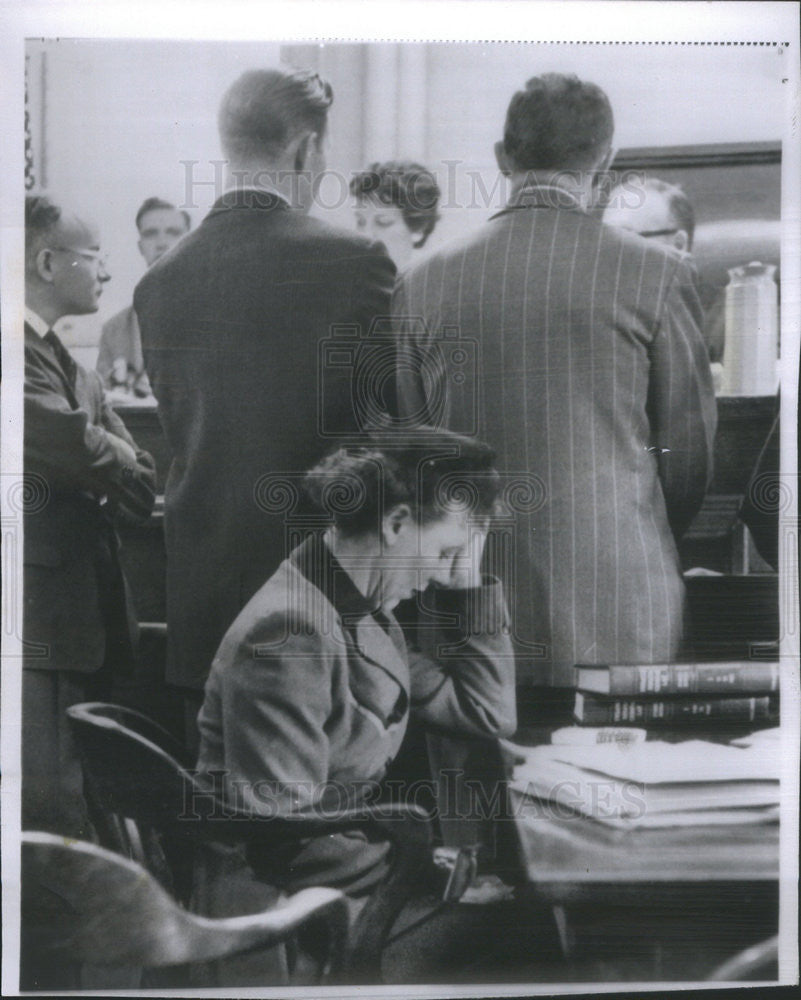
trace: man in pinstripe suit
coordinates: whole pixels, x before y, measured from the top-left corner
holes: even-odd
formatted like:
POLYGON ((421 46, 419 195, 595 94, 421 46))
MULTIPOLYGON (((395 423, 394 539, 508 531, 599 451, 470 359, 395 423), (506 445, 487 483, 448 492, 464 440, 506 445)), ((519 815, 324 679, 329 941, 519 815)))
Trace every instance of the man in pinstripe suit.
POLYGON ((676 544, 699 508, 710 479, 716 410, 708 358, 700 330, 702 315, 690 267, 675 254, 635 234, 604 225, 589 214, 600 174, 610 164, 614 117, 607 97, 597 86, 559 73, 532 79, 512 98, 496 156, 511 188, 507 206, 478 231, 409 270, 398 280, 393 307, 400 345, 398 387, 401 416, 475 433, 497 448, 499 468, 530 483, 541 480, 543 503, 530 505, 517 516, 511 545, 497 547, 511 594, 519 683, 572 686, 574 663, 659 662, 676 657, 681 644, 684 590, 676 544), (463 359, 475 354, 475 377, 463 359))

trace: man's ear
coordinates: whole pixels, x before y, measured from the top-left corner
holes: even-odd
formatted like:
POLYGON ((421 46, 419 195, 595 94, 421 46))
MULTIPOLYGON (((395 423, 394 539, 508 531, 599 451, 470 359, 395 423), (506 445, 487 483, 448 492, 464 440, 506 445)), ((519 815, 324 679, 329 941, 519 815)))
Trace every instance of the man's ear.
POLYGON ((609 169, 613 161, 616 151, 610 143, 595 169, 599 173, 606 171, 609 169))
POLYGON ((45 282, 52 283, 54 278, 52 265, 53 261, 53 255, 51 249, 45 248, 39 251, 36 256, 35 261, 36 270, 39 277, 45 282))
POLYGON ((505 176, 510 176, 513 172, 512 165, 505 150, 503 141, 500 140, 495 143, 494 148, 495 156, 498 167, 501 173, 505 176))
POLYGON ((404 531, 412 525, 412 511, 409 505, 404 503, 393 507, 382 519, 382 536, 385 546, 392 547, 397 543, 404 531))
POLYGON ((294 168, 296 172, 301 172, 306 168, 310 155, 316 148, 318 141, 318 135, 314 132, 309 132, 300 137, 295 150, 294 163, 294 168))
POLYGON ((141 239, 137 241, 137 246, 141 256, 144 258, 145 256, 144 252, 142 248, 142 241, 141 239))

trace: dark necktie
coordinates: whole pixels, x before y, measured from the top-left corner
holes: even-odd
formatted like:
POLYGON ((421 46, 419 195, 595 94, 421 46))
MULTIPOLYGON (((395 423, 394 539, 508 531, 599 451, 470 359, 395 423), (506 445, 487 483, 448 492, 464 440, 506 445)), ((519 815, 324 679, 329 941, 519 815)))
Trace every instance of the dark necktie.
POLYGON ((71 388, 74 389, 76 384, 77 370, 77 364, 59 338, 53 330, 49 330, 43 339, 53 350, 71 388))

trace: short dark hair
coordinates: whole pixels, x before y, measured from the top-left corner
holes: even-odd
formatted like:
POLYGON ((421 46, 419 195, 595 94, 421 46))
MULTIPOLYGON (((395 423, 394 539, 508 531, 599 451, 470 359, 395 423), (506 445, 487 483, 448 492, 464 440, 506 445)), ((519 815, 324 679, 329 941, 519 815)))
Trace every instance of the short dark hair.
POLYGON ((38 252, 45 246, 61 219, 62 209, 48 196, 44 194, 29 195, 25 199, 25 239, 26 261, 27 265, 31 266, 38 252))
POLYGON ((692 246, 695 228, 695 214, 692 204, 683 189, 678 185, 672 184, 658 178, 646 178, 643 185, 645 191, 653 191, 665 196, 672 219, 677 229, 684 230, 688 237, 688 251, 692 246))
POLYGON ((325 132, 328 109, 333 101, 333 91, 329 83, 316 74, 305 70, 247 70, 230 87, 222 99, 218 117, 220 138, 225 154, 240 161, 272 159, 278 156, 298 133, 308 129, 322 136, 325 132))
POLYGON ((372 197, 385 204, 397 206, 401 210, 406 227, 413 233, 422 235, 416 246, 423 246, 439 219, 437 208, 441 193, 434 174, 421 164, 406 159, 370 163, 364 171, 354 174, 350 183, 350 193, 359 198, 372 197))
POLYGON ((504 133, 504 150, 517 170, 586 170, 594 167, 610 144, 614 130, 613 112, 606 94, 595 84, 579 80, 575 75, 550 73, 528 80, 524 89, 515 93, 508 107, 504 133))
POLYGON ((395 506, 406 503, 422 524, 438 519, 455 506, 477 516, 490 516, 500 491, 500 477, 495 467, 495 454, 488 444, 450 432, 423 428, 395 438, 389 443, 377 440, 337 448, 307 473, 304 482, 306 492, 316 507, 332 516, 335 526, 347 537, 356 537, 380 530, 381 517, 395 506))
MULTIPOLYGON (((135 222, 137 229, 140 229, 140 223, 143 216, 147 213, 154 210, 177 210, 175 205, 167 201, 156 196, 146 198, 136 213, 135 222)), ((186 223, 187 231, 191 228, 191 218, 186 210, 180 209, 180 213, 183 217, 186 223)))

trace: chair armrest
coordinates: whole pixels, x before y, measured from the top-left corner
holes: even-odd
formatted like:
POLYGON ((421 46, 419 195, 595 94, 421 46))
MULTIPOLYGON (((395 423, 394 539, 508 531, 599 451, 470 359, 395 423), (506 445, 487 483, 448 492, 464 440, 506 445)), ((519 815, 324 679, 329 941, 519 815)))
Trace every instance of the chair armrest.
POLYGON ((302 813, 278 816, 237 809, 227 803, 219 793, 218 787, 201 782, 193 775, 188 774, 184 791, 184 808, 174 832, 206 840, 216 840, 226 843, 240 843, 255 839, 261 844, 276 845, 309 837, 318 837, 345 830, 378 827, 382 835, 393 841, 399 839, 416 840, 421 836, 430 843, 431 826, 428 814, 418 806, 401 802, 367 803, 347 809, 333 811, 322 806, 314 806, 302 813))
POLYGON ((196 813, 184 814, 178 821, 178 828, 203 840, 218 840, 226 843, 256 840, 263 845, 276 845, 307 838, 360 828, 376 829, 393 843, 410 842, 425 844, 427 849, 431 841, 431 822, 426 812, 417 806, 401 803, 366 805, 336 812, 321 811, 280 817, 234 811, 218 798, 196 788, 196 797, 190 807, 199 806, 196 813))
POLYGON ((148 871, 135 862, 91 843, 72 840, 42 832, 25 832, 22 838, 22 901, 21 922, 24 947, 34 961, 49 969, 54 960, 81 963, 102 961, 104 965, 152 968, 210 961, 259 947, 271 947, 312 923, 322 924, 327 932, 321 958, 323 975, 342 966, 349 922, 348 905, 341 891, 320 887, 306 889, 259 912, 220 918, 203 917, 182 907, 148 871))
POLYGON ((778 936, 774 936, 746 949, 718 966, 705 977, 707 981, 732 982, 758 978, 771 979, 775 974, 774 969, 778 962, 778 936))
POLYGON ((143 621, 138 623, 138 628, 141 636, 143 634, 157 638, 162 639, 166 642, 168 633, 166 623, 161 622, 143 621))

